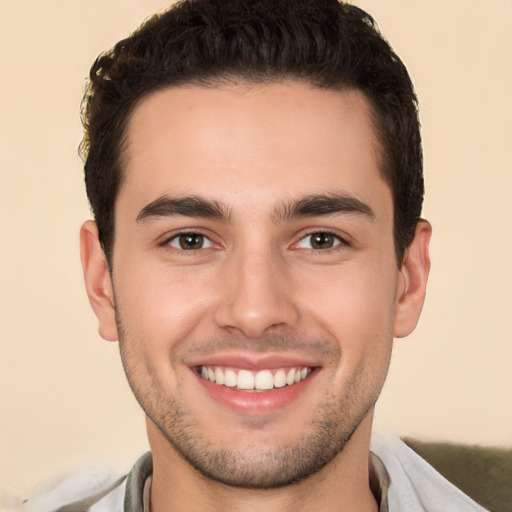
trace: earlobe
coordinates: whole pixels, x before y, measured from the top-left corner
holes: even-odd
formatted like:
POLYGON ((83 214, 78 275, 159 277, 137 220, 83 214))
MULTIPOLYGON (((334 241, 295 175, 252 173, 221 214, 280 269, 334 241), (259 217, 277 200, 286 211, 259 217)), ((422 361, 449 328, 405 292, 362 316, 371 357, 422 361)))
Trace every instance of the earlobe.
POLYGON ((91 221, 86 221, 82 226, 80 232, 80 252, 85 284, 90 303, 98 319, 98 329, 101 337, 108 341, 117 341, 118 336, 115 318, 114 296, 111 278, 105 256, 98 238, 98 231, 95 222, 91 221))
POLYGON ((432 229, 429 222, 422 220, 417 223, 415 234, 413 241, 406 251, 402 265, 399 272, 399 281, 394 328, 394 336, 398 338, 407 336, 414 330, 417 324, 422 310, 426 292, 426 287, 430 268, 429 245, 432 229))

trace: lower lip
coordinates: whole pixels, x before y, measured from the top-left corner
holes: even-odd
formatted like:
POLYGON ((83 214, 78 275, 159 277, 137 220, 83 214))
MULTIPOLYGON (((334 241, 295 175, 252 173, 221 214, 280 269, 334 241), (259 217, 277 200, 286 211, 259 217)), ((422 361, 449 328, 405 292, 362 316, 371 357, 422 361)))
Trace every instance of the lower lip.
POLYGON ((258 392, 238 391, 232 388, 222 385, 218 385, 201 377, 198 373, 194 371, 200 384, 215 401, 235 411, 240 413, 257 415, 275 412, 287 406, 300 396, 311 383, 319 371, 315 368, 306 379, 292 385, 288 385, 281 388, 275 388, 271 390, 258 392))

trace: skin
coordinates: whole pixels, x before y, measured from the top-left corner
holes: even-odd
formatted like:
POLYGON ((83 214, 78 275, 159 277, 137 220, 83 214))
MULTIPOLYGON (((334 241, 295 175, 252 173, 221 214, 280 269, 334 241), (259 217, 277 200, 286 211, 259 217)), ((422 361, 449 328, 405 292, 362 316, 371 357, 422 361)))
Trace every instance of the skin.
POLYGON ((422 220, 400 266, 396 263, 393 241, 393 207, 390 189, 381 177, 379 148, 366 99, 359 91, 327 91, 292 82, 272 85, 169 88, 150 95, 137 106, 128 124, 124 179, 115 206, 115 240, 111 275, 98 241, 95 223, 86 221, 81 232, 82 261, 89 298, 99 320, 99 332, 106 340, 119 340, 124 367, 132 389, 147 414, 148 435, 155 463, 150 503, 153 511, 252 510, 307 510, 377 510, 377 505, 368 485, 368 454, 374 405, 387 374, 394 337, 406 336, 414 329, 421 311, 430 264, 428 254, 431 226, 422 220), (272 408, 227 406, 204 388, 194 366, 211 357, 245 359, 259 368, 278 358, 304 361, 315 370, 292 399, 272 408), (199 198, 218 208, 216 215, 192 208, 178 215, 166 199, 199 198), (202 235, 197 249, 179 245, 182 232, 202 235), (289 214, 298 203, 314 196, 317 200, 310 211, 289 214), (330 213, 318 211, 319 198, 329 198, 330 213), (330 234, 320 245, 312 245, 313 234, 330 234), (332 212, 332 198, 343 198, 341 211, 332 212))

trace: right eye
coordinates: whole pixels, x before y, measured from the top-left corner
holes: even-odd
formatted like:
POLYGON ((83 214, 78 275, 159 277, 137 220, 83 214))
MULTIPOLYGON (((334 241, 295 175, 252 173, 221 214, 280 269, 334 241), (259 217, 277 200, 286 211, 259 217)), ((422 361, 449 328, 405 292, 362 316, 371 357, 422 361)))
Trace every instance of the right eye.
POLYGON ((181 233, 174 236, 167 241, 167 245, 168 245, 177 249, 188 251, 192 251, 214 247, 214 245, 212 241, 204 235, 200 233, 186 232, 188 233, 181 233))
POLYGON ((320 251, 324 251, 335 248, 341 245, 346 245, 346 242, 341 237, 326 231, 318 231, 306 235, 302 237, 296 247, 302 249, 310 249, 320 251))

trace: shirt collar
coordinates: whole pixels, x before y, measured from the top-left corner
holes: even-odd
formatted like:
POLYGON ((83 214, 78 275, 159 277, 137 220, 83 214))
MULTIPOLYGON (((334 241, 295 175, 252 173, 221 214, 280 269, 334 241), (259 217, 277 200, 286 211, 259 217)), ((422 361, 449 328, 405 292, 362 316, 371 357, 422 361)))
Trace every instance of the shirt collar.
MULTIPOLYGON (((149 507, 149 493, 153 468, 152 454, 148 452, 139 458, 128 475, 124 505, 124 512, 150 512, 149 507)), ((388 491, 390 484, 390 476, 380 458, 370 451, 369 462, 370 487, 379 505, 379 512, 389 512, 388 503, 388 491)))

